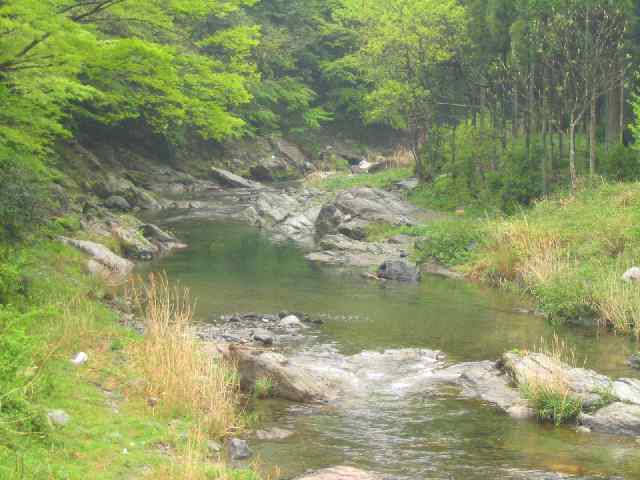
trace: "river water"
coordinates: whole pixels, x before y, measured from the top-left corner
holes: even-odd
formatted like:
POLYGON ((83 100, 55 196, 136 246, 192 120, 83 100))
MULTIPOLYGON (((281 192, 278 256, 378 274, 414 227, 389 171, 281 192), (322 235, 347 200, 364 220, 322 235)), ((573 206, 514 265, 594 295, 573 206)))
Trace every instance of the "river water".
POLYGON ((146 266, 144 270, 165 271, 171 280, 189 288, 197 303, 196 318, 203 321, 228 313, 298 311, 327 318, 326 323, 308 332, 312 340, 297 354, 298 360, 320 369, 347 372, 354 380, 353 393, 331 407, 304 406, 278 401, 262 401, 257 406, 263 428, 278 426, 296 431, 295 436, 283 441, 249 442, 266 469, 278 468, 283 478, 291 478, 308 470, 338 465, 350 465, 400 479, 502 479, 609 478, 640 479, 640 445, 634 440, 594 434, 579 434, 572 427, 554 428, 531 421, 516 421, 483 403, 462 398, 456 390, 428 383, 430 359, 418 349, 442 350, 450 362, 495 359, 508 349, 533 347, 556 332, 574 348, 578 359, 591 368, 612 376, 638 376, 624 364, 636 346, 630 338, 596 334, 592 331, 555 328, 537 316, 515 313, 523 299, 464 282, 428 277, 419 285, 377 284, 363 280, 357 272, 313 266, 294 245, 276 245, 253 228, 237 224, 188 219, 169 225, 190 248, 146 266))

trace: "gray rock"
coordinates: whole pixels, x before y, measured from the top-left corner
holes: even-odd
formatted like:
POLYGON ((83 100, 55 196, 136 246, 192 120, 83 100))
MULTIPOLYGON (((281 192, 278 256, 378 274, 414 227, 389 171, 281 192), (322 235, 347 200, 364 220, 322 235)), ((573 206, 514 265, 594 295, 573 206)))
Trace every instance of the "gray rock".
POLYGON ((343 466, 339 466, 321 470, 314 473, 306 474, 296 480, 379 480, 383 478, 376 474, 350 467, 343 466))
POLYGON ((262 329, 256 329, 252 331, 252 339, 257 342, 261 343, 268 346, 274 344, 274 336, 268 330, 262 329))
POLYGON ((640 405, 632 405, 619 402, 607 406, 597 411, 593 415, 583 414, 580 419, 582 425, 594 431, 599 432, 617 435, 640 436, 640 405))
POLYGON ((288 315, 280 320, 281 327, 282 326, 286 328, 297 329, 305 328, 305 327, 302 322, 297 316, 293 315, 288 315))
POLYGON ((411 179, 404 180, 396 183, 395 186, 401 191, 409 192, 415 189, 419 186, 419 180, 416 178, 409 178, 411 179))
POLYGON ((107 198, 104 203, 105 207, 114 210, 124 211, 128 211, 132 208, 130 204, 123 196, 114 195, 107 198))
POLYGON ((615 397, 621 401, 634 404, 640 405, 640 380, 627 378, 623 378, 615 381, 612 388, 611 392, 615 397))
POLYGON ((622 279, 622 280, 627 281, 640 281, 640 267, 632 267, 623 274, 622 279))
POLYGON ((61 410, 53 410, 48 412, 47 416, 50 423, 54 426, 59 427, 63 427, 69 424, 71 418, 65 411, 61 410))
POLYGON ((165 231, 153 224, 144 224, 140 227, 144 237, 150 240, 163 243, 177 242, 177 238, 172 234, 165 231))
POLYGON ((306 155, 302 152, 298 146, 282 138, 272 140, 272 146, 292 164, 300 170, 305 170, 308 162, 306 155))
POLYGON ((232 438, 229 442, 229 456, 233 461, 241 460, 245 460, 251 457, 252 453, 246 441, 236 438, 232 438))
POLYGON ((412 225, 416 223, 419 210, 394 194, 383 190, 370 188, 356 188, 339 193, 333 201, 323 206, 316 221, 316 238, 321 238, 326 234, 339 233, 342 225, 357 219, 363 222, 359 225, 374 223, 387 223, 393 225, 412 225))
POLYGON ((264 165, 255 165, 250 168, 250 174, 252 179, 261 182, 272 182, 274 179, 273 172, 268 168, 264 165))
POLYGON ((638 353, 633 355, 629 358, 628 363, 632 368, 640 369, 640 353, 638 353))
POLYGON ((221 444, 217 442, 212 440, 208 440, 207 443, 207 448, 210 454, 214 454, 219 452, 223 449, 221 444))
POLYGON ((253 390, 256 380, 263 378, 271 378, 273 385, 272 393, 275 397, 302 403, 325 402, 335 398, 336 393, 334 385, 326 379, 290 362, 285 356, 274 352, 265 352, 248 349, 230 349, 228 355, 237 365, 243 390, 248 391, 253 390))
POLYGON ((534 383, 544 384, 554 379, 563 383, 570 395, 581 400, 584 407, 589 408, 599 404, 606 399, 606 395, 613 390, 613 382, 607 377, 587 369, 571 367, 563 363, 558 362, 543 354, 533 352, 524 354, 517 352, 509 352, 503 355, 503 362, 505 371, 510 374, 517 385, 524 385, 534 383))
POLYGON ((215 167, 211 167, 210 172, 211 177, 224 186, 232 188, 241 188, 254 189, 259 188, 262 186, 255 182, 246 179, 226 170, 220 169, 215 167))
POLYGON ((127 257, 128 257, 140 260, 150 260, 154 258, 159 251, 159 248, 144 237, 142 233, 138 230, 137 226, 127 227, 120 225, 112 225, 112 234, 120 243, 123 250, 127 257))
POLYGON ((378 277, 390 280, 405 282, 416 282, 420 280, 420 272, 416 267, 402 260, 387 260, 379 267, 377 273, 378 277))
POLYGON ((528 406, 526 400, 521 397, 518 390, 512 387, 509 377, 496 366, 495 362, 484 361, 482 362, 469 362, 452 366, 437 372, 436 378, 461 386, 463 395, 469 398, 476 398, 495 405, 515 418, 530 418, 536 415, 528 406))
POLYGON ((92 273, 100 275, 107 275, 112 274, 115 279, 125 277, 135 268, 133 263, 115 254, 105 246, 93 242, 60 237, 63 242, 74 247, 87 254, 91 257, 91 262, 88 267, 92 273))

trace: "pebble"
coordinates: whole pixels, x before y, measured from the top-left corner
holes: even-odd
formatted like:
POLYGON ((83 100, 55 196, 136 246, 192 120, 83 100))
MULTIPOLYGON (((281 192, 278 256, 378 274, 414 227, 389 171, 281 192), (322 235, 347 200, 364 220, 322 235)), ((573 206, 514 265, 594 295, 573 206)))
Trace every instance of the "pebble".
POLYGON ((62 427, 67 425, 70 422, 71 418, 65 411, 61 410, 53 410, 48 412, 47 416, 50 423, 54 426, 62 427))
POLYGON ((251 450, 249 448, 248 443, 244 440, 234 438, 229 441, 229 455, 232 460, 242 460, 250 458, 252 454, 251 450))
POLYGON ((84 352, 78 352, 71 361, 74 365, 79 366, 85 364, 88 360, 89 359, 88 355, 84 352))

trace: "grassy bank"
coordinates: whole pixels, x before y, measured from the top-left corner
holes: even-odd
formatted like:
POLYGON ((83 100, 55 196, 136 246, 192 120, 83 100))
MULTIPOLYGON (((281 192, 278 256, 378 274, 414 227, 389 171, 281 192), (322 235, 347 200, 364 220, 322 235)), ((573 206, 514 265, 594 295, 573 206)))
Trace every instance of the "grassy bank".
POLYGON ((120 325, 119 315, 105 303, 123 303, 110 291, 84 274, 84 259, 76 252, 55 242, 43 241, 26 248, 3 248, 0 268, 0 479, 106 479, 139 478, 196 480, 203 479, 255 479, 252 471, 236 471, 225 468, 211 441, 220 441, 243 426, 235 373, 228 366, 211 360, 189 336, 182 335, 191 316, 187 298, 160 282, 139 292, 142 300, 139 311, 150 333, 143 337, 120 325), (62 409, 70 419, 65 426, 55 426, 48 418, 48 412, 62 409), (69 360, 80 351, 88 353, 89 362, 79 367, 69 360))
POLYGON ((438 222, 413 229, 418 238, 417 254, 420 259, 434 258, 449 266, 462 270, 471 277, 504 287, 522 289, 536 298, 542 311, 554 322, 596 323, 619 331, 640 333, 640 285, 623 281, 621 277, 626 270, 637 264, 640 256, 640 183, 601 184, 582 188, 574 194, 562 194, 539 201, 531 208, 507 217, 469 219, 438 222))

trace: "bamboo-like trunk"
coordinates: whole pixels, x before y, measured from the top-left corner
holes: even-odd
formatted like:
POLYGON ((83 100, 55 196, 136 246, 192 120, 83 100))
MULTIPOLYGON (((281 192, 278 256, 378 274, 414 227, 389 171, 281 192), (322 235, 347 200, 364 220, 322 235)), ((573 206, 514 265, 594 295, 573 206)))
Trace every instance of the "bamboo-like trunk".
POLYGON ((592 176, 596 174, 597 153, 596 149, 597 143, 597 98, 595 90, 592 89, 590 100, 590 113, 589 136, 590 151, 589 152, 589 169, 592 176))

